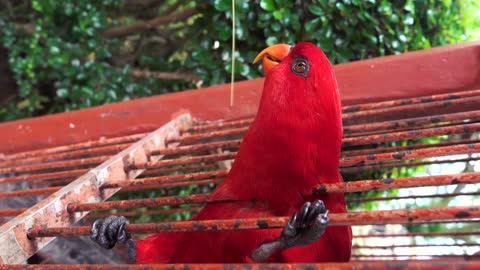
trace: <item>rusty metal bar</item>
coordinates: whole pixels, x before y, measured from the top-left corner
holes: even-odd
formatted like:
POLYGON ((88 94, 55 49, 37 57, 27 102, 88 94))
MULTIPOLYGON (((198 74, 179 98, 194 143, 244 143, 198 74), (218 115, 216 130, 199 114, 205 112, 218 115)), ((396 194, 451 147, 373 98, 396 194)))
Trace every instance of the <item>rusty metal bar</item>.
POLYGON ((181 165, 196 163, 209 162, 213 162, 230 159, 234 159, 236 155, 236 152, 231 152, 229 153, 224 153, 207 155, 199 156, 188 157, 175 159, 167 160, 154 161, 141 163, 129 164, 130 165, 124 169, 126 170, 147 169, 156 168, 160 168, 168 166, 181 165))
POLYGON ((11 177, 0 178, 0 184, 7 183, 11 183, 27 181, 43 181, 60 179, 69 177, 73 177, 78 176, 87 172, 88 172, 88 169, 80 169, 78 170, 74 170, 55 172, 44 173, 40 173, 29 175, 29 174, 11 177))
POLYGON ((0 168, 0 174, 13 173, 24 173, 28 172, 45 170, 60 169, 66 169, 70 168, 90 166, 99 164, 107 160, 111 156, 101 156, 99 157, 83 158, 71 160, 66 160, 62 161, 41 163, 40 164, 26 165, 15 167, 0 168))
POLYGON ((16 216, 20 214, 29 209, 30 208, 16 208, 12 209, 0 209, 0 217, 5 217, 16 216))
POLYGON ((232 121, 227 122, 223 121, 215 123, 210 123, 199 125, 192 126, 192 127, 185 131, 185 132, 192 133, 199 133, 208 132, 214 130, 219 130, 227 128, 238 128, 243 127, 251 125, 250 124, 253 120, 253 118, 247 118, 249 119, 244 119, 232 121))
MULTIPOLYGON (((328 184, 323 184, 319 185, 313 190, 313 194, 353 192, 376 190, 384 190, 388 189, 414 187, 459 184, 465 184, 480 183, 480 172, 476 173, 467 173, 451 175, 432 176, 382 179, 328 184)), ((112 201, 97 203, 72 203, 67 206, 68 213, 88 211, 118 209, 122 209, 140 207, 151 207, 167 205, 172 205, 200 203, 219 201, 230 201, 230 198, 216 199, 210 199, 209 194, 195 194, 184 196, 175 196, 155 198, 127 200, 112 201)))
POLYGON ((148 216, 154 215, 169 214, 185 212, 196 212, 201 211, 202 207, 188 207, 183 208, 179 208, 165 209, 153 210, 131 211, 122 211, 113 213, 107 212, 109 213, 103 213, 89 214, 86 218, 90 220, 97 220, 95 219, 104 218, 113 215, 129 217, 139 216, 146 215, 150 215, 148 216))
POLYGON ((427 176, 383 179, 373 180, 367 180, 348 182, 325 184, 321 184, 316 187, 313 192, 314 194, 333 193, 339 193, 354 192, 378 190, 383 190, 395 188, 406 188, 428 186, 453 185, 458 184, 469 184, 480 183, 480 172, 476 172, 472 173, 467 173, 447 175, 427 176))
POLYGON ((480 151, 480 143, 473 143, 471 144, 455 145, 453 146, 437 147, 418 149, 388 153, 371 154, 360 156, 350 156, 344 157, 340 159, 340 166, 344 167, 357 166, 381 162, 402 160, 423 158, 432 157, 437 157, 453 155, 479 153, 480 151))
POLYGON ((88 201, 95 202, 107 199, 118 190, 112 189, 100 191, 99 186, 111 179, 126 180, 137 177, 142 171, 135 171, 125 172, 124 167, 130 163, 143 162, 147 159, 145 149, 157 149, 165 145, 165 139, 169 136, 178 136, 179 128, 185 128, 191 124, 191 117, 188 113, 178 117, 145 137, 94 169, 83 175, 76 180, 21 214, 0 227, 0 242, 3 246, 0 250, 0 264, 15 264, 22 263, 29 257, 49 243, 53 238, 45 238, 30 240, 25 236, 29 227, 40 225, 45 226, 70 227, 88 213, 76 213, 72 215, 66 211, 66 206, 71 203, 88 201))
POLYGON ((423 103, 427 103, 437 101, 442 101, 469 97, 480 96, 480 88, 475 90, 471 90, 459 92, 445 94, 417 97, 391 100, 379 102, 367 103, 356 105, 345 106, 343 109, 343 113, 351 113, 361 111, 379 109, 398 106, 418 104, 423 103))
POLYGON ((475 132, 480 130, 480 123, 473 123, 471 124, 464 124, 452 126, 442 127, 437 127, 421 129, 409 131, 404 131, 382 134, 381 134, 353 137, 343 139, 343 146, 363 145, 368 144, 402 140, 422 138, 443 135, 459 134, 466 133, 475 132))
POLYGON ((136 141, 148 135, 148 133, 139 133, 141 134, 136 134, 118 137, 105 139, 100 139, 95 141, 91 141, 62 146, 54 147, 50 148, 31 151, 22 152, 14 154, 8 155, 1 159, 6 160, 20 159, 29 157, 49 155, 55 153, 63 152, 82 149, 100 146, 111 145, 111 144, 130 143, 136 141))
POLYGON ((0 270, 55 270, 59 269, 70 270, 110 270, 114 269, 129 270, 170 270, 175 269, 208 270, 263 270, 267 269, 278 270, 289 270, 293 269, 304 270, 323 270, 327 269, 332 270, 394 270, 405 269, 428 270, 442 270, 446 269, 465 270, 476 270, 480 269, 480 262, 474 260, 470 261, 460 260, 455 260, 406 260, 392 261, 388 260, 374 261, 366 261, 360 260, 342 263, 318 263, 302 264, 298 263, 270 264, 156 264, 144 265, 120 264, 112 265, 98 264, 94 265, 90 264, 64 265, 0 265, 0 270))
POLYGON ((480 243, 456 243, 454 244, 418 244, 398 245, 382 246, 378 245, 374 246, 369 246, 361 245, 363 246, 357 245, 353 245, 352 248, 357 249, 384 249, 405 248, 413 248, 434 247, 468 247, 473 246, 480 247, 480 243))
POLYGON ((189 143, 203 139, 219 137, 234 135, 243 135, 249 127, 243 127, 241 128, 235 128, 226 130, 216 131, 209 132, 205 133, 186 135, 177 137, 168 138, 167 140, 167 144, 175 142, 185 144, 189 143))
POLYGON ((361 202, 376 201, 399 200, 406 199, 413 199, 434 198, 444 198, 448 197, 469 196, 480 196, 480 192, 466 192, 462 193, 446 193, 440 194, 420 195, 398 196, 376 197, 351 198, 346 201, 350 202, 354 202, 357 203, 361 202))
POLYGON ((181 146, 177 148, 168 148, 156 150, 152 150, 151 153, 153 155, 169 155, 173 154, 177 155, 184 154, 192 154, 199 153, 219 148, 237 148, 240 146, 241 140, 229 140, 225 141, 207 143, 195 144, 196 145, 181 146))
POLYGON ((344 134, 351 136, 366 135, 363 133, 371 132, 375 132, 379 133, 381 132, 405 130, 409 129, 413 129, 417 128, 422 125, 433 125, 446 122, 450 122, 459 123, 453 121, 464 121, 468 119, 471 121, 476 121, 480 120, 480 111, 467 111, 469 112, 464 112, 449 114, 438 115, 406 119, 402 119, 390 121, 368 123, 364 124, 354 125, 344 125, 344 134))
POLYGON ((111 188, 120 188, 140 186, 154 184, 158 184, 175 183, 184 182, 203 179, 213 178, 224 177, 228 174, 228 170, 223 170, 219 171, 214 171, 185 174, 174 175, 153 177, 145 178, 133 179, 130 181, 117 181, 113 180, 110 182, 108 182, 101 186, 102 189, 111 188))
POLYGON ((59 190, 64 187, 45 187, 43 188, 39 188, 22 190, 6 192, 0 192, 0 199, 2 199, 12 197, 30 196, 37 195, 48 195, 59 190))
POLYGON ((12 160, 0 161, 0 167, 15 166, 46 162, 47 161, 49 162, 57 160, 62 160, 75 159, 75 158, 95 155, 102 154, 109 154, 116 153, 124 149, 130 145, 130 143, 125 143, 123 144, 111 145, 93 148, 89 148, 57 153, 53 153, 46 156, 37 156, 28 158, 12 160))
POLYGON ((388 152, 403 151, 417 149, 436 147, 449 146, 453 145, 462 144, 480 143, 480 139, 466 139, 462 140, 450 140, 442 141, 438 143, 430 144, 415 144, 396 146, 387 146, 389 147, 380 146, 373 148, 353 150, 342 151, 342 156, 354 156, 372 154, 384 153, 388 152))
POLYGON ((181 187, 195 185, 200 185, 217 184, 223 181, 223 178, 215 178, 211 179, 206 179, 190 181, 183 182, 163 183, 158 184, 140 185, 136 185, 125 187, 120 190, 120 192, 129 191, 150 190, 157 189, 161 189, 177 187, 181 187))
MULTIPOLYGON (((330 225, 334 226, 355 225, 378 224, 389 224, 396 223, 405 224, 422 221, 433 221, 445 219, 463 219, 480 218, 480 207, 446 207, 426 209, 383 210, 381 211, 359 212, 352 212, 341 214, 337 214, 333 213, 329 215, 330 221, 330 225)), ((227 230, 241 230, 254 229, 283 228, 288 221, 289 217, 270 217, 258 219, 236 219, 214 220, 188 221, 152 223, 132 224, 128 225, 127 230, 132 233, 149 233, 172 232, 210 231, 227 230)), ((90 232, 90 226, 78 226, 80 227, 38 228, 30 228, 28 231, 28 238, 44 237, 67 236, 88 235, 90 232)), ((459 232, 449 232, 449 235, 453 235, 459 232)))
POLYGON ((124 209, 140 207, 153 207, 169 205, 192 204, 210 202, 214 200, 209 200, 209 194, 193 194, 195 195, 162 197, 158 198, 138 199, 128 200, 110 201, 99 203, 72 203, 67 206, 67 211, 70 213, 88 211, 104 210, 119 209, 124 209))
POLYGON ((405 162, 387 163, 383 163, 368 165, 362 165, 354 167, 348 167, 340 168, 340 173, 356 173, 371 170, 379 170, 393 168, 403 168, 420 166, 438 164, 456 163, 463 162, 467 162, 480 160, 480 156, 475 158, 454 159, 442 160, 427 161, 415 162, 405 162))
POLYGON ((163 174, 174 172, 184 172, 201 170, 218 169, 218 165, 214 163, 209 163, 211 164, 196 165, 190 166, 186 165, 171 167, 155 169, 151 169, 144 171, 141 176, 147 177, 152 176, 157 176, 163 174))
POLYGON ((375 117, 387 115, 395 115, 401 112, 415 111, 422 110, 434 109, 443 108, 454 106, 461 106, 469 104, 475 104, 480 102, 480 96, 472 96, 474 97, 469 97, 452 100, 447 100, 435 101, 427 103, 417 104, 411 104, 393 107, 389 107, 372 110, 367 110, 343 114, 342 118, 346 123, 350 123, 349 121, 375 117))
POLYGON ((408 233, 376 234, 355 235, 356 238, 375 238, 382 237, 380 238, 389 237, 442 237, 463 236, 469 236, 480 235, 480 231, 475 230, 477 231, 458 231, 454 232, 450 231, 446 232, 416 232, 408 233))

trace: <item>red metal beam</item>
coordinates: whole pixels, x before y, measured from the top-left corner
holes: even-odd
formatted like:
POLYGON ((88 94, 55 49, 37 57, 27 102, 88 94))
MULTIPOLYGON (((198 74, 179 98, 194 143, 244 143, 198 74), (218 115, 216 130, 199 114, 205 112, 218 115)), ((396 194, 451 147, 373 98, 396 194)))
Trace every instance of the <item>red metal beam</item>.
MULTIPOLYGON (((11 153, 97 139, 102 136, 110 137, 149 131, 165 123, 178 113, 187 109, 195 116, 205 120, 236 118, 252 115, 256 112, 263 85, 263 78, 235 83, 236 102, 233 107, 229 107, 229 85, 221 85, 193 91, 187 91, 117 103, 82 110, 30 119, 21 120, 0 124, 0 153, 11 153)), ((473 42, 396 55, 337 65, 335 69, 344 105, 446 93, 461 90, 470 90, 480 86, 480 42, 473 42)))

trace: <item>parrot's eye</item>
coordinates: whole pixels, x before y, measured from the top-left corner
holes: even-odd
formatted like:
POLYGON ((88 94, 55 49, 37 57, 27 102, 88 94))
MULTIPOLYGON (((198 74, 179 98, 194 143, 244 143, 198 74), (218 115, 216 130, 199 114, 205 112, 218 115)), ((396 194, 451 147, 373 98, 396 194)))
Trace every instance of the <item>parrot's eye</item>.
POLYGON ((307 60, 305 58, 301 57, 297 57, 293 62, 291 68, 292 71, 296 74, 301 76, 306 77, 309 71, 309 64, 307 60))

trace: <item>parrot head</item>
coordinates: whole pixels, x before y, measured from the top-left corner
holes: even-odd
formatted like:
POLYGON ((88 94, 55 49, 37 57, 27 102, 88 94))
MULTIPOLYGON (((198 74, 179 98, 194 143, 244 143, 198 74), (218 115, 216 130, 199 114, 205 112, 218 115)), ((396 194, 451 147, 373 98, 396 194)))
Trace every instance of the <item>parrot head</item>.
POLYGON ((278 136, 279 133, 288 138, 288 143, 294 147, 293 151, 304 148, 302 151, 311 150, 314 144, 320 148, 315 154, 315 160, 324 162, 315 166, 324 166, 338 174, 338 162, 340 155, 341 140, 343 135, 340 98, 337 84, 331 63, 322 50, 313 43, 301 42, 293 46, 282 44, 273 45, 260 52, 255 59, 255 63, 261 59, 264 67, 265 79, 264 87, 257 116, 262 126, 269 126, 269 132, 275 132, 271 136, 278 136))

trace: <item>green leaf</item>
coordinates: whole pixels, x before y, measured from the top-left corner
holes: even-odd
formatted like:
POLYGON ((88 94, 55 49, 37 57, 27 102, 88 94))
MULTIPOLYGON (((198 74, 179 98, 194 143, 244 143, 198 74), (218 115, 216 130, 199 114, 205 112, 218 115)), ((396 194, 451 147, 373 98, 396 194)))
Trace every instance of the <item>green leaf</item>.
POLYGON ((272 12, 276 10, 275 4, 273 0, 261 0, 260 3, 260 7, 265 10, 271 12, 272 12))

